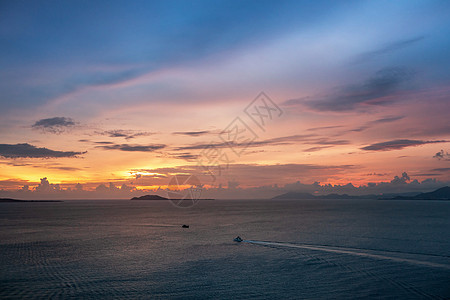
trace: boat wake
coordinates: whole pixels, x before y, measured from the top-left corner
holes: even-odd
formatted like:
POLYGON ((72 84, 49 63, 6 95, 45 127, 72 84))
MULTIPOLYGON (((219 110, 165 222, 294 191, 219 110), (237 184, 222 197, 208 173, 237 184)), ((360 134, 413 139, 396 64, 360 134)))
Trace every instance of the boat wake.
POLYGON ((419 265, 450 270, 450 264, 445 264, 432 262, 428 261, 409 258, 405 258, 387 255, 382 252, 384 251, 377 250, 373 250, 361 251, 361 249, 353 248, 336 247, 328 246, 317 245, 301 244, 296 244, 280 242, 254 241, 255 240, 242 240, 242 242, 259 245, 267 246, 284 247, 305 249, 309 250, 351 255, 381 260, 387 260, 404 263, 407 263, 415 265, 419 265))

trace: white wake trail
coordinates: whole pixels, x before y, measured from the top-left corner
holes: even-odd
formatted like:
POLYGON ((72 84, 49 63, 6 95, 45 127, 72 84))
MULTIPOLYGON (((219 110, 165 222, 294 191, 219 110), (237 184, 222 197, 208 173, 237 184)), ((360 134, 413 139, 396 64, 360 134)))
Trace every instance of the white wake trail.
MULTIPOLYGON (((305 249, 319 251, 352 255, 371 258, 385 260, 391 260, 391 261, 407 263, 417 265, 421 265, 429 267, 441 268, 445 269, 450 270, 450 265, 431 262, 427 261, 405 258, 369 253, 365 252, 361 252, 360 249, 342 248, 315 245, 299 244, 295 244, 275 242, 270 242, 247 240, 243 240, 243 242, 254 244, 273 246, 285 247, 305 249)), ((374 251, 379 251, 377 250, 371 250, 374 251)))

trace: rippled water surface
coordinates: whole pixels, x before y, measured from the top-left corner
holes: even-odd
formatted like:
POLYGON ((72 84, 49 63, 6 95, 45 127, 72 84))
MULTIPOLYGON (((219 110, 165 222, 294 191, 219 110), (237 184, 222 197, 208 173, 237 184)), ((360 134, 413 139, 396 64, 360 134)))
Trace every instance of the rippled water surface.
POLYGON ((251 201, 204 201, 189 209, 179 209, 164 201, 106 201, 67 201, 60 203, 0 203, 0 298, 100 298, 150 298, 191 299, 298 298, 356 298, 365 297, 393 299, 450 299, 450 203, 441 201, 357 201, 353 200, 251 201), (239 234, 245 241, 238 243, 231 241, 239 234), (190 224, 189 229, 180 228, 182 224, 190 224))

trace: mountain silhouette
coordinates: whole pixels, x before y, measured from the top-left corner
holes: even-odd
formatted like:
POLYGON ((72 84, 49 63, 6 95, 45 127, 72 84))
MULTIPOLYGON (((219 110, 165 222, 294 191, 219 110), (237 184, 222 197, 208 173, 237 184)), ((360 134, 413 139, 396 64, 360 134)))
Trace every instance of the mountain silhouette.
POLYGON ((369 194, 367 195, 353 196, 345 194, 334 194, 336 193, 325 195, 314 195, 309 193, 299 192, 289 192, 273 197, 274 200, 281 199, 293 199, 297 200, 312 199, 372 199, 391 200, 450 200, 450 187, 446 186, 431 192, 407 195, 404 194, 400 195, 399 194, 395 195, 395 194, 385 195, 381 199, 380 195, 369 194))
POLYGON ((398 200, 450 200, 450 187, 446 186, 438 189, 434 191, 426 193, 421 193, 415 196, 410 197, 406 196, 398 196, 391 199, 398 200))

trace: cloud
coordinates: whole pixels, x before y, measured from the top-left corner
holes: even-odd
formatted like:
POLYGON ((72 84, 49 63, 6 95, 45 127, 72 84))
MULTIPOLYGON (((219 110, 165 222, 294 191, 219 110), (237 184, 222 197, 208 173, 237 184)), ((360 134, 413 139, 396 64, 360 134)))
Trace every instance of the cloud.
POLYGON ((400 40, 397 41, 389 44, 376 50, 372 51, 366 52, 360 55, 355 59, 355 63, 361 63, 366 62, 384 54, 385 54, 398 50, 408 47, 417 43, 421 41, 426 37, 424 36, 418 36, 413 38, 400 40))
POLYGON ((400 139, 398 140, 394 140, 372 144, 361 148, 362 150, 373 151, 382 151, 399 150, 408 147, 434 143, 439 143, 448 142, 444 140, 436 141, 428 141, 416 140, 400 139))
POLYGON ((122 137, 128 140, 128 139, 132 139, 141 136, 149 136, 155 133, 150 132, 140 131, 130 130, 109 130, 101 132, 97 132, 98 134, 103 135, 104 135, 115 138, 120 138, 122 137))
POLYGON ((318 139, 307 142, 307 144, 327 145, 336 145, 334 146, 341 145, 347 145, 351 143, 347 140, 333 140, 325 138, 321 138, 319 139, 318 139))
POLYGON ((36 192, 43 192, 43 193, 56 191, 60 191, 61 189, 60 185, 58 184, 50 184, 47 178, 48 177, 45 177, 40 179, 40 184, 35 188, 36 192))
POLYGON ((89 140, 85 139, 82 139, 78 140, 79 142, 88 143, 92 143, 102 145, 107 145, 114 144, 114 142, 106 141, 94 141, 96 142, 89 140))
POLYGON ((415 173, 414 176, 440 176, 443 174, 437 173, 415 173))
POLYGON ((29 166, 33 168, 52 169, 66 171, 77 171, 82 170, 81 168, 64 166, 58 163, 49 163, 41 164, 17 162, 18 161, 12 160, 14 161, 0 161, 0 164, 2 164, 17 167, 29 166))
POLYGON ((30 166, 33 164, 20 162, 12 161, 0 161, 0 165, 1 164, 12 166, 30 166))
POLYGON ((349 130, 349 132, 360 132, 370 128, 370 126, 368 125, 362 125, 362 126, 355 128, 349 130))
MULTIPOLYGON (((405 171, 401 176, 395 176, 393 180, 382 182, 371 182, 366 185, 356 186, 351 183, 339 185, 322 184, 318 181, 311 183, 302 183, 297 179, 307 173, 312 173, 317 178, 329 176, 325 173, 333 170, 344 171, 355 166, 327 166, 292 164, 285 165, 235 165, 229 166, 253 174, 254 180, 243 184, 242 180, 249 176, 246 172, 241 178, 232 177, 226 178, 212 186, 204 186, 202 195, 206 198, 208 197, 220 199, 265 199, 288 192, 302 192, 320 195, 334 193, 356 195, 385 195, 382 197, 392 197, 393 193, 420 192, 431 191, 449 184, 450 182, 440 181, 434 178, 428 178, 420 182, 416 179, 412 179, 405 171), (289 183, 277 185, 280 175, 287 177, 289 183)), ((167 196, 165 188, 171 176, 178 174, 191 174, 201 171, 198 166, 181 166, 173 168, 143 169, 130 171, 130 177, 139 179, 139 186, 135 186, 128 180, 116 180, 107 184, 99 182, 86 182, 82 184, 53 184, 45 177, 41 179, 40 183, 14 179, 0 181, 0 197, 7 197, 23 199, 82 199, 129 198, 133 196, 139 196, 150 193, 154 193, 167 196), (151 189, 143 188, 145 186, 155 186, 151 189)), ((378 176, 383 174, 374 174, 378 176)))
POLYGON ((63 171, 77 171, 82 170, 82 169, 74 167, 66 167, 63 166, 59 167, 50 167, 51 169, 55 169, 63 171))
POLYGON ((378 173, 375 172, 366 174, 364 175, 368 176, 380 176, 380 177, 388 175, 387 173, 378 173))
POLYGON ((198 157, 199 159, 199 155, 197 155, 185 152, 186 153, 173 154, 172 157, 180 159, 183 159, 188 161, 192 161, 197 159, 198 157))
MULTIPOLYGON (((378 119, 370 121, 369 121, 358 127, 350 129, 346 129, 332 135, 335 135, 333 136, 340 135, 350 132, 360 132, 370 128, 376 125, 394 122, 402 119, 405 117, 400 115, 401 116, 388 116, 378 119)), ((328 126, 316 127, 307 129, 307 131, 317 131, 333 129, 342 128, 346 126, 340 125, 335 125, 333 126, 328 126)))
POLYGON ((440 172, 449 172, 450 170, 450 168, 434 168, 436 169, 432 169, 431 171, 440 172))
POLYGON ((31 182, 27 180, 19 179, 10 179, 6 180, 0 180, 0 187, 4 188, 5 187, 16 187, 31 184, 36 184, 35 182, 31 182))
POLYGON ((254 141, 249 143, 237 143, 232 141, 228 142, 207 143, 201 144, 195 144, 176 148, 175 150, 200 150, 210 148, 216 148, 253 147, 269 146, 278 145, 285 145, 299 143, 321 145, 345 145, 350 143, 346 140, 333 140, 325 138, 321 138, 314 134, 308 134, 306 135, 295 135, 280 137, 258 141, 254 141))
POLYGON ((403 116, 388 116, 390 117, 386 117, 371 121, 369 124, 375 124, 388 123, 403 119, 405 117, 403 116))
POLYGON ((30 144, 26 143, 20 144, 0 144, 0 156, 7 158, 51 158, 72 157, 76 157, 79 155, 87 153, 85 152, 63 151, 58 151, 49 149, 44 147, 40 148, 30 144))
POLYGON ((337 125, 335 126, 328 126, 316 127, 307 129, 307 131, 314 131, 323 130, 330 129, 341 128, 345 126, 337 125))
POLYGON ((180 135, 197 136, 199 136, 209 134, 211 133, 211 131, 205 130, 203 131, 194 131, 178 132, 173 132, 173 134, 180 135))
POLYGON ((235 181, 228 181, 228 189, 236 189, 240 184, 239 182, 235 181))
POLYGON ((107 150, 117 150, 129 152, 152 152, 156 150, 162 149, 166 147, 166 145, 161 144, 141 145, 118 144, 112 144, 114 145, 97 146, 96 148, 101 148, 107 150))
POLYGON ((111 145, 115 144, 113 142, 105 141, 98 141, 93 143, 96 143, 94 144, 105 145, 111 145))
POLYGON ((39 129, 45 132, 54 133, 61 133, 67 129, 69 127, 75 126, 75 122, 71 118, 63 117, 54 117, 52 118, 42 119, 38 121, 35 122, 32 126, 32 128, 37 129, 39 129))
MULTIPOLYGON (((305 184, 298 182, 291 184, 286 184, 283 190, 306 192, 313 193, 318 192, 319 194, 340 193, 340 194, 344 193, 353 195, 382 194, 399 193, 416 192, 416 193, 434 190, 443 186, 450 184, 449 182, 442 182, 435 179, 428 178, 420 182, 416 179, 412 180, 406 172, 403 172, 401 176, 396 176, 390 181, 386 182, 370 183, 357 187, 350 183, 345 185, 317 184, 319 183, 309 184, 305 184)), ((384 174, 379 174, 375 173, 374 175, 378 176, 386 175, 384 174)))
POLYGON ((399 67, 395 68, 389 68, 383 69, 375 73, 373 77, 360 84, 343 86, 338 88, 332 93, 328 95, 287 100, 283 104, 288 106, 297 105, 304 105, 311 109, 319 111, 332 111, 339 112, 352 110, 360 104, 381 105, 388 101, 386 97, 393 95, 400 90, 402 84, 412 77, 411 73, 404 69, 399 67))
POLYGON ((370 128, 374 126, 375 125, 389 123, 394 122, 398 120, 400 120, 404 118, 404 116, 389 116, 391 117, 386 117, 371 121, 370 121, 359 127, 352 129, 349 130, 349 132, 360 132, 370 128))
POLYGON ((166 185, 169 177, 179 174, 192 174, 196 176, 205 184, 225 184, 228 180, 239 181, 241 185, 252 186, 259 186, 276 183, 289 182, 303 178, 307 176, 316 180, 325 180, 331 176, 358 168, 354 165, 329 165, 307 164, 230 164, 217 165, 206 167, 198 165, 185 165, 165 168, 145 169, 133 169, 129 171, 133 176, 137 173, 142 174, 143 178, 149 181, 148 185, 166 185))
POLYGON ((409 181, 411 180, 409 176, 406 172, 403 172, 401 177, 397 176, 396 175, 392 181, 391 179, 391 183, 394 184, 405 184, 409 181))
POLYGON ((83 169, 75 167, 59 166, 41 166, 37 165, 32 167, 36 168, 51 169, 52 169, 64 171, 70 171, 70 172, 82 170, 83 169))
POLYGON ((442 150, 438 152, 432 157, 437 159, 439 160, 448 161, 450 161, 450 154, 448 152, 444 152, 444 150, 442 150))
POLYGON ((318 147, 313 147, 303 150, 305 152, 315 152, 319 151, 323 149, 329 148, 332 146, 316 146, 318 147))

